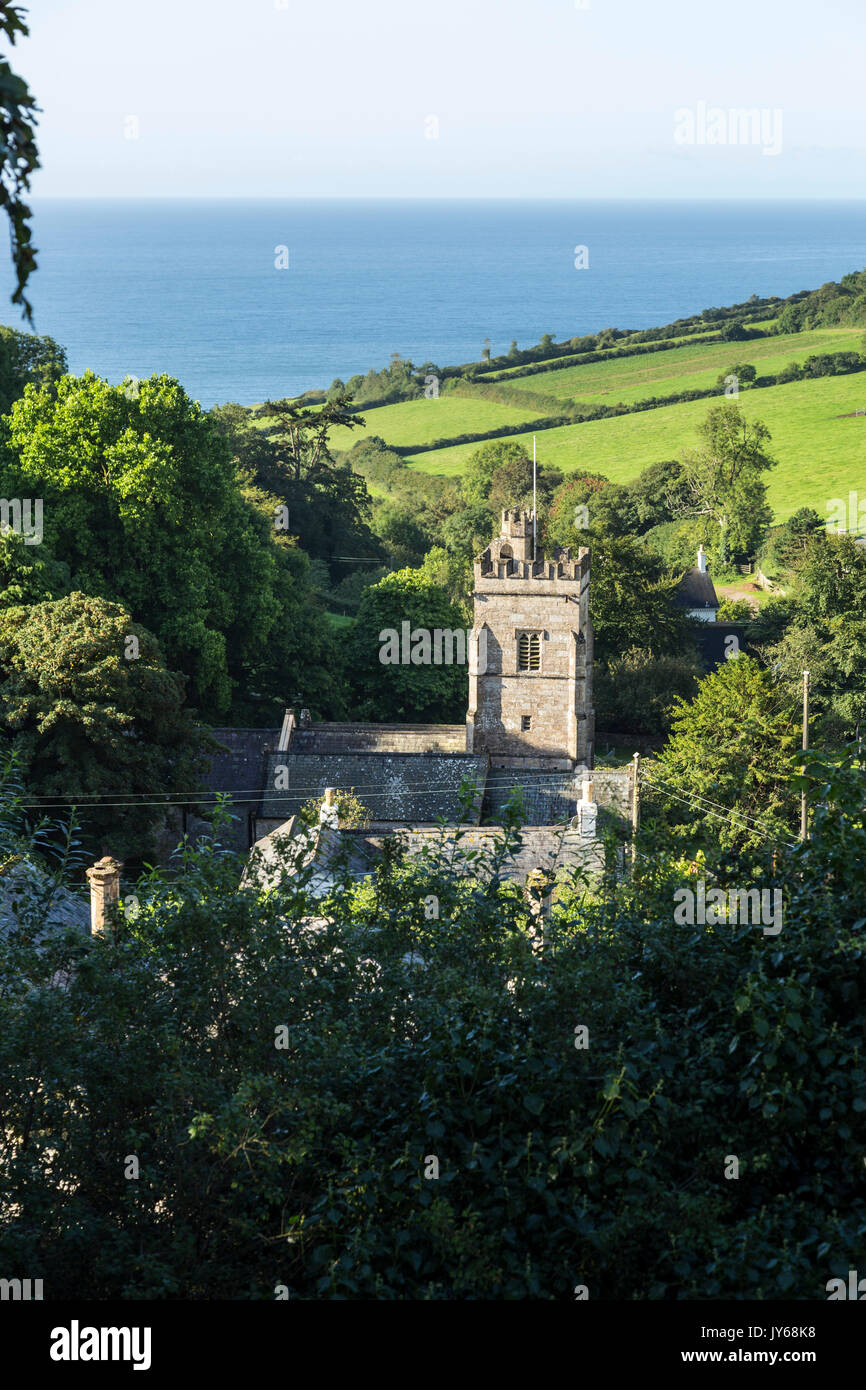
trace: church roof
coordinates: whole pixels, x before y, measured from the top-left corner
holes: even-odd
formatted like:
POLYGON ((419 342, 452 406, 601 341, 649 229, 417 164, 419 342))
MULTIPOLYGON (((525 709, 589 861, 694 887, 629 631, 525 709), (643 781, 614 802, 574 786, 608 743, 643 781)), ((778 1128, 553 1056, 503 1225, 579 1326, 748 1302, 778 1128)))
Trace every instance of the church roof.
POLYGON ((301 752, 293 739, 291 752, 269 752, 265 765, 265 791, 257 814, 264 820, 286 820, 310 799, 321 796, 327 787, 347 791, 352 790, 375 822, 385 823, 407 821, 420 824, 434 823, 441 818, 450 821, 478 821, 489 761, 486 755, 445 752, 301 752), (476 810, 468 814, 460 795, 460 787, 465 781, 476 787, 476 810))
POLYGON ((210 756, 209 768, 203 780, 209 794, 200 799, 206 804, 214 803, 217 793, 229 794, 240 811, 256 807, 263 790, 262 772, 266 750, 275 747, 281 730, 262 728, 214 728, 209 731, 221 749, 210 756))

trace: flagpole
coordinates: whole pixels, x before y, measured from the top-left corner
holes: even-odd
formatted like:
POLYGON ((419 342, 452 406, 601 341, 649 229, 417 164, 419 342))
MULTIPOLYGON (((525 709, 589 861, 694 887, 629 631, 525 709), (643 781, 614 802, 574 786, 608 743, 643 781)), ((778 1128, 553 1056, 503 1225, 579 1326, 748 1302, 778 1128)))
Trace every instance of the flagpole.
POLYGON ((533 439, 533 566, 536 560, 537 526, 537 487, 536 464, 536 437, 534 434, 533 439))

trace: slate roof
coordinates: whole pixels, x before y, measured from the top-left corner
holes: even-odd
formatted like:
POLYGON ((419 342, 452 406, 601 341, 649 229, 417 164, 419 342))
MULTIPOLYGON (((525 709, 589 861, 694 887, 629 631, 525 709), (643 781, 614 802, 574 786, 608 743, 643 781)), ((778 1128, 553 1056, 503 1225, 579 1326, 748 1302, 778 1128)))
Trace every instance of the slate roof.
POLYGON ((208 731, 224 751, 212 754, 209 770, 203 780, 210 794, 201 797, 205 805, 214 801, 217 793, 229 793, 239 812, 257 806, 266 784, 262 781, 266 752, 278 745, 280 729, 215 728, 208 731))
POLYGON ((708 572, 694 567, 686 571, 675 592, 675 601, 678 606, 686 609, 699 608, 719 608, 719 602, 713 582, 708 572))
POLYGON ((339 832, 322 826, 307 831, 294 816, 259 840, 251 853, 242 881, 243 886, 255 885, 265 889, 274 889, 288 877, 304 869, 310 869, 315 873, 310 885, 315 897, 329 888, 330 875, 360 877, 370 874, 381 855, 383 839, 358 831, 339 832))
POLYGON ((576 814, 578 801, 582 798, 581 773, 512 768, 493 769, 487 780, 483 805, 483 818, 485 823, 494 824, 502 823, 506 805, 513 791, 520 790, 526 824, 530 826, 556 825, 576 814))
POLYGON ((474 818, 477 822, 489 761, 487 756, 461 753, 400 753, 372 752, 296 753, 293 747, 291 753, 268 753, 265 775, 266 792, 257 813, 261 819, 286 820, 311 798, 321 796, 326 787, 353 791, 376 822, 435 823, 441 816, 451 822, 467 818, 458 793, 461 783, 467 778, 477 789, 479 795, 474 818), (279 767, 288 770, 278 775, 279 767))
MULTIPOLYGON (((247 851, 249 844, 249 820, 259 804, 265 786, 264 773, 266 752, 278 744, 281 729, 215 728, 208 730, 222 750, 211 755, 209 768, 202 779, 207 790, 199 797, 200 805, 207 806, 215 804, 217 793, 225 793, 231 796, 231 823, 221 831, 220 840, 226 846, 240 852, 247 851)), ((195 815, 190 808, 185 817, 186 830, 194 841, 199 835, 212 835, 211 822, 195 815)))

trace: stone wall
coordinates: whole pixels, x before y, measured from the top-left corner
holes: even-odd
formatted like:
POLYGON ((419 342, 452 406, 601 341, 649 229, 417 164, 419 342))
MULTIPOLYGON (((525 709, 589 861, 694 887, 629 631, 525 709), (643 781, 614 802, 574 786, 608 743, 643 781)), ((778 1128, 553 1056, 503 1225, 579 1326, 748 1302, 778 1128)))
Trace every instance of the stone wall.
POLYGON ((593 798, 599 806, 625 820, 631 823, 631 805, 633 778, 633 764, 620 768, 597 768, 592 771, 593 798))
POLYGON ((558 549, 551 558, 533 558, 531 514, 516 511, 503 514, 503 533, 476 562, 474 572, 474 617, 469 666, 469 705, 467 713, 467 747, 498 757, 566 757, 574 762, 591 763, 593 742, 592 635, 588 608, 591 558, 584 547, 575 556, 567 549, 558 549), (520 670, 519 652, 522 633, 538 638, 539 661, 535 670, 520 670))

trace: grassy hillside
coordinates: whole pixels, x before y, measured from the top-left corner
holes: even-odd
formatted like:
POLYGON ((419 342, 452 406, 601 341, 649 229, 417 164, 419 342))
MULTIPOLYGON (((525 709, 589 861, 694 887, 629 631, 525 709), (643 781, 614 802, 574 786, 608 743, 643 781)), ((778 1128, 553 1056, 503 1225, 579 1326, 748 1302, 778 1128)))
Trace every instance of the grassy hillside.
MULTIPOLYGON (((752 363, 760 377, 772 377, 814 355, 863 352, 866 320, 866 271, 858 271, 809 293, 710 310, 666 328, 617 337, 614 330, 555 346, 544 340, 511 366, 506 358, 495 359, 493 371, 483 371, 478 363, 448 369, 438 399, 415 398, 362 409, 365 427, 333 431, 332 447, 343 452, 371 434, 402 453, 412 469, 435 475, 460 475, 469 456, 486 441, 503 436, 530 447, 534 422, 561 421, 552 428, 536 428, 540 462, 567 472, 579 469, 603 473, 615 481, 629 481, 654 462, 674 458, 696 442, 696 428, 713 404, 724 400, 717 378, 736 363, 752 363), (711 393, 698 401, 678 401, 625 415, 570 423, 570 418, 595 408, 614 409, 699 391, 711 393), (744 341, 718 341, 721 333, 734 337, 744 327, 767 334, 744 341)), ((748 416, 763 419, 772 433, 771 449, 780 462, 769 483, 769 499, 779 521, 806 504, 823 513, 828 499, 866 488, 866 417, 841 418, 866 407, 865 371, 742 390, 738 399, 748 416)), ((352 381, 381 386, 380 399, 411 394, 423 384, 410 363, 397 363, 402 375, 391 380, 396 367, 352 381)), ((382 491, 371 477, 371 492, 382 491)))
MULTIPOLYGON (((841 377, 822 378, 740 393, 739 402, 748 418, 762 418, 772 433, 771 451, 780 464, 769 476, 769 499, 779 521, 806 505, 823 513, 829 498, 845 497, 849 489, 866 490, 866 417, 837 418, 866 407, 866 372, 841 377)), ((628 482, 653 462, 676 457, 695 441, 695 430, 714 400, 699 400, 675 404, 636 414, 566 426, 537 433, 538 456, 542 463, 569 471, 584 469, 605 474, 613 481, 628 482)), ((431 473, 458 474, 477 445, 467 444, 424 453, 408 460, 411 466, 431 473)), ((743 350, 753 344, 726 344, 727 349, 749 361, 743 350)), ((515 436, 531 448, 531 433, 515 436)))
POLYGON ((356 441, 369 435, 380 436, 391 446, 406 447, 472 432, 482 432, 525 422, 549 413, 541 405, 535 410, 524 404, 514 405, 444 394, 436 398, 423 398, 361 411, 366 427, 351 430, 344 427, 335 429, 331 436, 333 448, 340 450, 349 449, 356 441))
POLYGON ((509 382, 523 391, 588 402, 631 403, 647 397, 672 395, 685 390, 710 388, 721 372, 736 362, 752 363, 761 375, 773 375, 793 360, 801 364, 810 354, 860 349, 863 336, 862 329, 827 328, 739 343, 693 343, 654 354, 565 368, 524 377, 509 376, 509 382))

